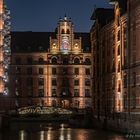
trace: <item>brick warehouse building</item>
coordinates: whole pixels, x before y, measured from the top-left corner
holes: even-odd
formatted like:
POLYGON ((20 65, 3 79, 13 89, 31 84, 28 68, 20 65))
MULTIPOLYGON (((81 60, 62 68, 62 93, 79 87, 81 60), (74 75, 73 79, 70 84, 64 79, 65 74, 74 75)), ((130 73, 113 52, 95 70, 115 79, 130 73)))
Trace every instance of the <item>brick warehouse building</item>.
POLYGON ((93 91, 93 107, 94 117, 101 121, 98 122, 107 122, 109 129, 116 129, 124 132, 132 130, 139 133, 140 127, 139 119, 140 105, 140 80, 139 76, 140 70, 140 66, 139 64, 140 60, 139 56, 140 52, 140 42, 139 35, 140 25, 139 21, 140 17, 140 0, 110 0, 110 3, 114 5, 114 9, 109 9, 99 8, 95 9, 91 18, 91 19, 95 21, 91 29, 91 37, 92 63, 93 91))
POLYGON ((90 76, 91 72, 91 63, 90 40, 90 35, 87 33, 74 33, 73 22, 65 16, 64 19, 60 19, 57 27, 55 32, 11 32, 11 52, 12 50, 9 78, 9 94, 0 101, 1 105, 0 106, 2 110, 3 106, 7 109, 13 109, 21 107, 36 105, 51 106, 67 108, 68 109, 73 108, 84 109, 91 106, 91 80, 90 76))

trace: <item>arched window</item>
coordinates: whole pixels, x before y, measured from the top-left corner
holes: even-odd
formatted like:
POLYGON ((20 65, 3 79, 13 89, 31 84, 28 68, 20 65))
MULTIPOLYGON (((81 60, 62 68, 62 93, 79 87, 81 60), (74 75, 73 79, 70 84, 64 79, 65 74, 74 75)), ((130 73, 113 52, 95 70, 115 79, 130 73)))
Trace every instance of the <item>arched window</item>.
POLYGON ((44 64, 44 60, 41 56, 38 61, 39 61, 39 64, 44 64))
POLYGON ((85 59, 85 64, 88 65, 92 64, 91 63, 90 59, 88 58, 85 59))
POLYGON ((55 57, 54 56, 51 60, 52 64, 57 64, 57 58, 55 57))
POLYGON ((79 58, 75 58, 74 60, 74 64, 80 64, 80 62, 79 58))

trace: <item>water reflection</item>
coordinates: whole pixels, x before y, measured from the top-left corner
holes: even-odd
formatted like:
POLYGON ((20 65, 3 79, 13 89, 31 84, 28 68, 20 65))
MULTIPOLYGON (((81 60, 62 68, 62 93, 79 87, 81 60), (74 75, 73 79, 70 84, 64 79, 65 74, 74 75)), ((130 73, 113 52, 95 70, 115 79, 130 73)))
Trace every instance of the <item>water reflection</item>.
POLYGON ((62 124, 58 127, 49 125, 45 126, 46 125, 40 127, 40 124, 38 128, 42 130, 34 129, 33 125, 31 130, 29 127, 31 126, 28 126, 29 129, 23 129, 19 131, 14 132, 16 131, 7 132, 2 134, 0 132, 0 140, 126 140, 125 136, 109 132, 100 131, 89 129, 75 129, 67 127, 65 124, 62 124))

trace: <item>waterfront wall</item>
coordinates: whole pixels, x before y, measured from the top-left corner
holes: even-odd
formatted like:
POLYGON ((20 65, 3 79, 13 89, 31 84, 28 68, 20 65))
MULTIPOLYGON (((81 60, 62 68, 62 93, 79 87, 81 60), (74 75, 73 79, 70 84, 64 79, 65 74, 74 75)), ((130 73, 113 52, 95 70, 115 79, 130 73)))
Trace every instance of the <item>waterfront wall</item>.
POLYGON ((93 122, 93 126, 99 128, 108 129, 106 130, 111 130, 124 133, 127 134, 132 134, 130 133, 136 134, 140 134, 140 114, 128 114, 130 115, 123 113, 125 114, 117 114, 116 116, 110 117, 105 117, 103 116, 99 118, 101 119, 97 119, 97 116, 94 117, 93 122))

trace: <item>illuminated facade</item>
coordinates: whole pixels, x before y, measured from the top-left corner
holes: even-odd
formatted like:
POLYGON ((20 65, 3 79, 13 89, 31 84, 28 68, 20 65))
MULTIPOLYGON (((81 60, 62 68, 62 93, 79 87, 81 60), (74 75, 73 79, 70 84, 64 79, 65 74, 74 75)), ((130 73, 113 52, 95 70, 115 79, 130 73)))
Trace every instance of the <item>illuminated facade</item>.
POLYGON ((91 29, 92 58, 93 60, 92 68, 93 86, 93 97, 94 103, 93 101, 94 106, 93 108, 95 116, 99 119, 103 116, 107 117, 112 116, 113 116, 114 113, 127 111, 128 107, 127 105, 128 99, 126 96, 125 88, 127 83, 126 75, 126 64, 128 56, 127 51, 127 24, 126 1, 120 2, 122 1, 114 1, 112 0, 111 3, 114 4, 114 9, 109 9, 99 8, 95 9, 95 10, 91 18, 93 20, 95 20, 95 22, 91 29))
POLYGON ((8 67, 10 60, 10 35, 9 37, 10 29, 10 25, 9 18, 10 18, 9 14, 10 14, 9 10, 7 10, 6 6, 4 4, 3 0, 0 0, 0 96, 5 95, 9 94, 8 93, 8 67))
POLYGON ((10 89, 11 105, 13 108, 17 107, 21 107, 35 105, 60 107, 69 109, 74 108, 80 109, 84 109, 91 106, 91 72, 91 63, 90 40, 90 35, 87 33, 74 33, 74 28, 72 21, 65 16, 64 19, 60 19, 57 27, 56 32, 52 33, 42 32, 12 32, 12 56, 11 60, 10 81, 10 89))

